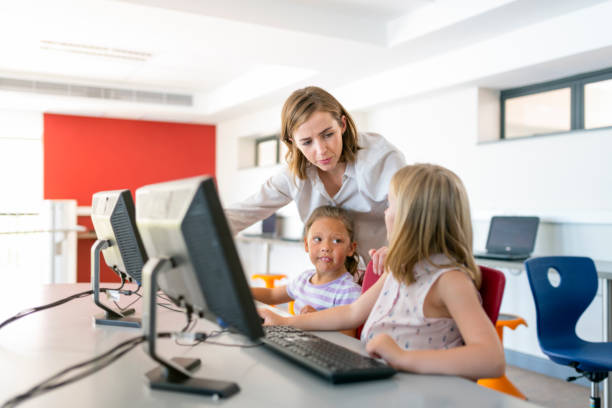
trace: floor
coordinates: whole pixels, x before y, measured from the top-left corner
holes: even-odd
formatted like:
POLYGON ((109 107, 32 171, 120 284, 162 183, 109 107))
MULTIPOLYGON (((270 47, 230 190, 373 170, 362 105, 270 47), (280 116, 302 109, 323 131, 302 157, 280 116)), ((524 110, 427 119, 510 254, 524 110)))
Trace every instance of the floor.
POLYGON ((546 376, 530 371, 524 370, 514 366, 507 366, 506 371, 507 376, 522 393, 526 396, 529 401, 544 407, 566 408, 585 407, 589 407, 589 399, 590 389, 584 386, 569 382, 559 379, 546 376))

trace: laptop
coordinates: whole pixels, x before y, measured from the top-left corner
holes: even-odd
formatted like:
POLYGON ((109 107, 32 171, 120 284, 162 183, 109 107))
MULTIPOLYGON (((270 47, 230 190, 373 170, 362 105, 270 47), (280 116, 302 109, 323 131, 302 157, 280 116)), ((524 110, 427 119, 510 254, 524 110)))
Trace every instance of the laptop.
POLYGON ((486 252, 480 252, 473 254, 477 258, 507 260, 524 260, 529 258, 534 248, 539 222, 539 218, 530 216, 493 216, 491 220, 486 246, 486 252))

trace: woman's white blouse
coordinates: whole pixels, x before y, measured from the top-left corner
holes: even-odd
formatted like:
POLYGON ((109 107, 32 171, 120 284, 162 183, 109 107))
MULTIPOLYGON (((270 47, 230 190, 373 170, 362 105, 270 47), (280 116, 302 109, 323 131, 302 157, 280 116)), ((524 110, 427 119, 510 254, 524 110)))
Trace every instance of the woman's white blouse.
POLYGON ((225 212, 233 232, 237 233, 250 225, 271 215, 278 209, 295 200, 299 215, 303 222, 307 219, 313 210, 322 205, 330 205, 344 208, 349 211, 354 220, 357 249, 366 262, 369 261, 368 249, 378 248, 387 244, 384 217, 390 180, 394 173, 405 165, 405 158, 401 152, 380 135, 372 133, 359 133, 358 144, 362 149, 358 151, 356 160, 346 166, 341 188, 334 196, 330 197, 318 175, 317 168, 312 165, 307 168, 307 177, 304 181, 293 177, 286 164, 281 171, 267 180, 258 192, 241 202, 226 207, 225 212))

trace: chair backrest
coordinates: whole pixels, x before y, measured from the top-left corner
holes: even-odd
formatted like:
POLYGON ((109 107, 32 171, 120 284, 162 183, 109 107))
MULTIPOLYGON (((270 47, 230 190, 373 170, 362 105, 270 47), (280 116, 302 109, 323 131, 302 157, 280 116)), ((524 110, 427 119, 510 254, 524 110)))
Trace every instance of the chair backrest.
POLYGON ((576 341, 580 341, 575 332, 576 323, 584 311, 592 301, 596 294, 598 283, 597 271, 592 260, 586 257, 576 257, 555 256, 531 258, 525 262, 528 279, 535 302, 538 338, 540 345, 544 351, 562 341, 566 342, 572 338, 576 341), (560 276, 548 275, 551 269, 556 271, 560 276))
POLYGON ((362 284, 362 292, 360 293, 364 293, 379 279, 380 275, 376 275, 373 271, 373 268, 372 261, 370 261, 367 266, 366 270, 363 277, 362 284))
MULTIPOLYGON (((501 271, 491 268, 483 266, 479 266, 482 277, 482 283, 479 291, 482 299, 482 305, 487 315, 495 326, 496 321, 497 321, 505 287, 505 276, 501 271)), ((372 261, 370 261, 367 266, 362 283, 362 294, 366 291, 379 279, 380 275, 376 275, 373 271, 372 261)), ((360 338, 362 326, 357 329, 357 338, 360 338)))
POLYGON ((505 275, 499 270, 484 266, 479 266, 481 273, 481 286, 479 291, 482 299, 482 304, 485 311, 494 326, 498 318, 501 304, 505 287, 505 275))

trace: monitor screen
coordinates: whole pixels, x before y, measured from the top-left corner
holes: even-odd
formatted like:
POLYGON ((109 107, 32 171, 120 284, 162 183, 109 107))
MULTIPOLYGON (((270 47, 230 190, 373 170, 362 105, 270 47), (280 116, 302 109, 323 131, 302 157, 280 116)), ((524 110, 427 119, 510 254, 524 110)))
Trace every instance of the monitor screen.
POLYGON ((488 251, 502 252, 521 253, 530 254, 534 248, 539 222, 539 217, 515 216, 493 216, 491 221, 487 243, 486 247, 488 251))
POLYGON ((107 191, 95 193, 92 197, 92 211, 91 218, 98 240, 107 240, 111 245, 101 251, 107 265, 115 271, 123 272, 136 283, 141 284, 142 269, 147 259, 147 255, 135 222, 135 211, 134 204, 130 190, 123 190, 107 191))
POLYGON ((158 285, 174 302, 186 304, 203 313, 206 318, 215 321, 219 318, 226 324, 252 339, 263 336, 261 325, 241 263, 212 178, 203 176, 146 186, 136 190, 137 222, 147 252, 151 258, 169 258, 171 266, 160 273, 158 285))

